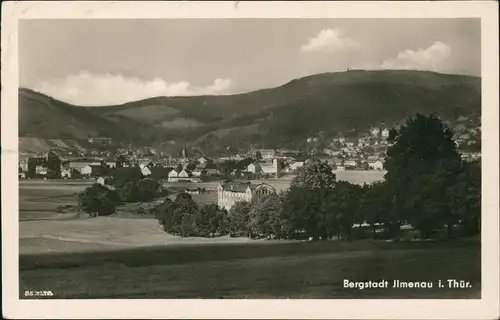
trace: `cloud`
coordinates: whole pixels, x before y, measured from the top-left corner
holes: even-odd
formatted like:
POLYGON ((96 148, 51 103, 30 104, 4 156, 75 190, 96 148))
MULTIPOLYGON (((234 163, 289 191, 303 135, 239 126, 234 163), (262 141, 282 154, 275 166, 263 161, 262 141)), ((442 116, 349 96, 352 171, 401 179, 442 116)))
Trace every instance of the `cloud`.
POLYGON ((213 84, 205 86, 193 86, 189 82, 183 81, 168 83, 160 78, 156 78, 149 80, 144 80, 133 77, 127 77, 120 74, 97 74, 84 71, 79 73, 70 75, 64 78, 52 79, 41 82, 32 89, 73 104, 89 106, 96 105, 106 105, 119 104, 127 102, 159 96, 179 96, 210 95, 225 94, 232 85, 231 79, 215 79, 213 84))
POLYGON ((436 72, 447 70, 447 62, 452 53, 451 48, 446 44, 440 41, 437 41, 428 47, 415 50, 406 50, 402 51, 395 57, 383 60, 380 64, 366 64, 355 67, 361 69, 392 69, 415 70, 437 71, 436 72))
POLYGON ((300 51, 303 53, 321 51, 343 51, 357 49, 360 45, 354 40, 345 36, 345 32, 343 30, 335 28, 336 29, 324 29, 319 32, 315 37, 309 39, 307 43, 301 46, 300 51))

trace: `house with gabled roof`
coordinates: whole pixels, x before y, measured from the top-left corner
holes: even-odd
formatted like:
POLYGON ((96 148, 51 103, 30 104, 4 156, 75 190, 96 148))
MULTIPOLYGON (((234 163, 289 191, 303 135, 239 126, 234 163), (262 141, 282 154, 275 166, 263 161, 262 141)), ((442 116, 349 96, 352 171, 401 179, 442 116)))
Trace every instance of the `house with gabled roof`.
POLYGON ((217 188, 218 196, 218 206, 225 209, 229 211, 237 202, 250 202, 253 198, 262 196, 266 196, 277 192, 271 185, 265 184, 253 184, 247 181, 226 181, 220 183, 217 188))
POLYGON ((379 159, 379 160, 374 161, 372 162, 368 162, 368 165, 370 169, 377 170, 383 170, 384 168, 384 161, 379 159))
POLYGON ((247 166, 247 170, 245 171, 251 172, 255 174, 255 173, 259 173, 263 170, 262 169, 260 165, 261 164, 254 162, 256 163, 251 163, 247 166))

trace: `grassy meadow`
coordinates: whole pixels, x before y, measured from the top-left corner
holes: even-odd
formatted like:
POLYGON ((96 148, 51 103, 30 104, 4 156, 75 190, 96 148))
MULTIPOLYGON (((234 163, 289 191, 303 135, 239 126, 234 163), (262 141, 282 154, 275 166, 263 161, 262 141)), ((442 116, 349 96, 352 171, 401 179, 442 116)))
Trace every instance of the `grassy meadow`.
POLYGON ((480 298, 480 286, 481 276, 479 243, 464 240, 440 243, 416 242, 393 243, 364 241, 346 242, 284 242, 264 241, 241 244, 213 244, 146 248, 96 252, 62 254, 24 255, 20 256, 20 299, 25 291, 40 288, 50 288, 54 294, 53 298, 262 298, 467 298, 480 298), (431 281, 435 283, 433 289, 366 289, 362 290, 343 288, 343 279, 354 281, 381 280, 431 281), (436 288, 437 280, 453 279, 470 281, 472 285, 470 289, 436 288))
POLYGON ((57 207, 64 205, 76 205, 78 193, 84 190, 93 181, 57 181, 35 180, 25 180, 19 182, 19 221, 48 219, 58 216, 57 207))

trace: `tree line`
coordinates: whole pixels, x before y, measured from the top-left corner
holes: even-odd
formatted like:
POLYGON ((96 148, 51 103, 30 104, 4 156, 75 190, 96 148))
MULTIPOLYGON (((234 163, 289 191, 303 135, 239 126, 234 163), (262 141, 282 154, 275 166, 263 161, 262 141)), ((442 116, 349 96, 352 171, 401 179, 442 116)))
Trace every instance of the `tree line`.
POLYGON ((78 195, 78 205, 83 211, 93 216, 102 215, 109 215, 115 212, 118 205, 125 202, 147 202, 159 197, 167 196, 168 192, 163 188, 160 182, 154 179, 138 177, 133 177, 129 179, 125 177, 120 177, 121 179, 117 181, 116 177, 105 184, 96 183, 88 187, 78 195))

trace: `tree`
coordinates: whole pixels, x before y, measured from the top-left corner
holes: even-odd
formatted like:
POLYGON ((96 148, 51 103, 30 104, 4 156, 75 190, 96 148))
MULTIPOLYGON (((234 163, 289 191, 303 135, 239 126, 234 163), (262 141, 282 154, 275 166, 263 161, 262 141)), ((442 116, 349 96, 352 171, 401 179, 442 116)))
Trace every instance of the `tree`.
POLYGON ((61 160, 52 150, 48 152, 47 159, 47 177, 51 179, 57 179, 61 178, 61 160))
POLYGON ((129 202, 145 202, 150 201, 160 196, 165 195, 162 187, 160 183, 156 180, 148 178, 138 180, 130 181, 126 182, 118 188, 118 193, 122 201, 129 202))
POLYGON ((336 232, 338 236, 345 238, 350 238, 352 226, 355 222, 359 221, 360 204, 360 200, 362 196, 362 188, 358 185, 343 181, 335 183, 334 191, 330 199, 333 198, 334 204, 333 212, 335 212, 335 216, 336 228, 333 228, 336 232))
POLYGON ((446 199, 444 191, 446 187, 453 183, 450 177, 457 173, 457 169, 461 167, 461 161, 452 138, 453 134, 442 121, 434 116, 425 116, 418 114, 414 118, 409 118, 395 135, 393 144, 388 148, 385 166, 387 170, 386 181, 391 194, 392 216, 394 223, 391 227, 396 234, 399 229, 399 225, 405 221, 411 221, 412 225, 420 231, 422 237, 429 237, 436 228, 447 221, 451 224, 451 216, 446 217, 447 213, 446 199))
POLYGON ((191 195, 185 193, 181 193, 176 196, 174 203, 174 208, 172 214, 172 233, 179 235, 183 237, 187 237, 192 236, 196 234, 196 230, 195 217, 198 209, 196 204, 192 199, 191 195))
POLYGON ((124 167, 124 165, 126 162, 127 161, 124 155, 122 155, 122 154, 118 156, 116 160, 116 168, 120 168, 124 167))
POLYGON ((418 176, 414 178, 410 186, 408 199, 405 209, 405 219, 420 232, 422 238, 429 238, 438 230, 445 226, 448 228, 448 237, 452 236, 453 227, 459 220, 458 211, 453 207, 454 199, 450 198, 450 188, 453 189, 456 184, 456 177, 460 174, 461 166, 457 165, 454 166, 446 161, 439 161, 436 165, 433 171, 418 176))
POLYGON ((327 162, 322 162, 316 159, 314 159, 299 169, 298 175, 292 180, 291 185, 294 186, 303 186, 308 189, 325 188, 331 188, 335 185, 336 178, 327 162))
POLYGON ((481 172, 480 163, 464 163, 460 172, 455 177, 455 183, 446 189, 447 199, 450 204, 450 211, 456 214, 453 218, 457 219, 463 236, 476 235, 480 233, 481 211, 481 172))
POLYGON ((255 154, 255 159, 258 161, 262 160, 262 155, 260 151, 256 151, 255 154))
POLYGON ((86 188, 83 192, 79 194, 78 200, 79 206, 83 211, 88 213, 93 216, 98 214, 101 215, 107 215, 111 214, 115 212, 116 208, 119 198, 116 192, 96 183, 86 188))
POLYGON ((281 237, 283 232, 281 217, 281 200, 279 196, 275 194, 272 194, 266 197, 261 197, 254 201, 249 212, 248 229, 252 237, 259 236, 264 236, 269 238, 274 237, 281 237))
POLYGON ((131 168, 127 167, 123 167, 121 168, 117 168, 113 170, 112 177, 113 185, 117 187, 121 187, 122 186, 128 182, 135 182, 143 178, 142 172, 141 171, 139 167, 133 167, 131 168))
POLYGON ((398 133, 395 137, 395 143, 388 148, 386 162, 385 166, 388 171, 386 177, 388 181, 401 182, 405 180, 409 177, 417 176, 421 173, 426 173, 433 170, 437 162, 444 160, 449 162, 454 165, 460 162, 460 158, 452 138, 454 133, 445 126, 442 121, 434 116, 424 116, 417 113, 417 116, 406 121, 405 125, 401 127, 398 133))
POLYGON ((118 193, 121 201, 128 202, 133 202, 137 201, 137 195, 136 197, 137 192, 136 183, 133 181, 129 181, 124 184, 118 188, 118 193))
POLYGON ((198 236, 207 237, 212 237, 216 234, 221 234, 221 230, 222 222, 225 216, 225 212, 215 204, 204 205, 200 210, 198 210, 195 218, 196 228, 196 232, 198 236))
POLYGON ((362 169, 365 170, 369 170, 369 165, 367 161, 363 161, 362 164, 362 169))
POLYGON ((388 141, 388 142, 392 143, 395 142, 396 139, 398 135, 398 131, 395 129, 393 128, 389 130, 388 141))
POLYGON ((174 202, 168 198, 165 198, 165 199, 162 204, 157 207, 153 209, 153 214, 154 212, 156 218, 158 221, 163 227, 166 232, 172 233, 173 223, 172 218, 173 220, 174 202))
POLYGON ((194 171, 192 170, 196 169, 196 163, 192 162, 191 162, 187 164, 186 169, 190 171, 194 171))
POLYGON ((327 194, 333 190, 329 189, 323 188, 312 189, 308 188, 304 185, 292 185, 284 197, 283 202, 283 210, 284 218, 288 223, 288 228, 292 234, 292 237, 296 237, 300 233, 305 232, 307 236, 317 239, 327 232, 323 222, 322 217, 324 213, 324 200, 327 194))
POLYGON ((145 202, 150 201, 159 196, 162 192, 162 188, 158 181, 149 178, 145 178, 136 182, 137 194, 137 201, 140 201, 145 202))
POLYGON ((371 185, 366 185, 362 187, 362 195, 360 199, 360 215, 358 218, 359 223, 366 222, 371 226, 373 239, 378 239, 377 231, 377 225, 382 224, 388 227, 394 223, 391 219, 390 213, 391 211, 390 195, 386 186, 386 183, 379 182, 371 185))
POLYGON ((294 236, 298 236, 298 233, 304 232, 310 237, 314 239, 326 239, 332 231, 330 227, 333 220, 331 214, 332 203, 325 200, 330 198, 334 191, 333 189, 336 183, 336 178, 328 164, 315 159, 300 168, 298 175, 292 181, 290 189, 283 198, 283 214, 282 219, 287 222, 286 230, 294 236), (330 207, 327 207, 327 202, 330 207))
POLYGON ((238 236, 249 235, 248 225, 249 223, 249 216, 250 210, 252 206, 250 202, 238 202, 233 206, 232 206, 228 213, 227 218, 227 232, 232 236, 238 236))
POLYGON ((42 164, 42 162, 40 158, 34 158, 30 157, 28 160, 28 166, 27 177, 30 178, 35 178, 36 176, 36 167, 41 164, 42 164))

